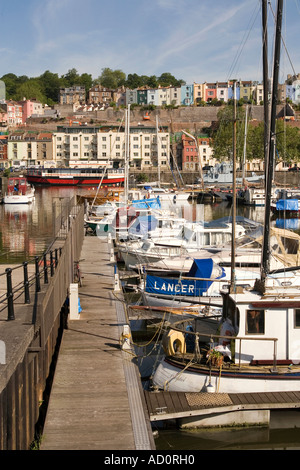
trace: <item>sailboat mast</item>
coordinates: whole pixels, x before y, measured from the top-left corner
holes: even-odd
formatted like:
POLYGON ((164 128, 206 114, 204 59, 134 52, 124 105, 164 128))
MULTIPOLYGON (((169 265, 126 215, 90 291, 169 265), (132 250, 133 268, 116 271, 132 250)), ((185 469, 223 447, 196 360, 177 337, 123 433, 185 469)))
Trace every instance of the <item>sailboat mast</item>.
POLYGON ((268 68, 268 44, 267 21, 267 0, 262 0, 262 27, 263 57, 263 88, 264 110, 264 151, 265 173, 265 182, 266 180, 268 155, 269 137, 269 91, 268 68))
POLYGON ((269 271, 270 245, 269 241, 270 227, 270 219, 271 211, 270 207, 271 201, 271 194, 273 181, 274 163, 275 147, 276 109, 278 93, 278 82, 280 58, 281 34, 282 20, 283 4, 283 0, 277 0, 277 7, 276 30, 274 56, 273 77, 272 96, 270 122, 269 139, 268 160, 266 168, 266 187, 265 216, 265 227, 262 252, 262 267, 261 280, 264 281, 269 271))
POLYGON ((124 174, 125 178, 124 179, 124 190, 125 204, 129 203, 128 202, 129 184, 129 165, 130 143, 130 104, 129 104, 125 115, 126 119, 125 128, 125 134, 126 132, 125 139, 126 137, 125 144, 125 163, 124 174))
POLYGON ((236 119, 236 83, 234 80, 233 87, 234 104, 233 125, 233 178, 232 197, 233 195, 232 204, 232 230, 231 251, 231 278, 230 291, 233 293, 235 290, 235 234, 236 212, 236 119))
POLYGON ((158 115, 156 115, 156 132, 157 150, 157 156, 158 174, 158 187, 162 186, 161 185, 160 182, 161 181, 160 170, 160 162, 159 145, 159 141, 158 124, 158 115))

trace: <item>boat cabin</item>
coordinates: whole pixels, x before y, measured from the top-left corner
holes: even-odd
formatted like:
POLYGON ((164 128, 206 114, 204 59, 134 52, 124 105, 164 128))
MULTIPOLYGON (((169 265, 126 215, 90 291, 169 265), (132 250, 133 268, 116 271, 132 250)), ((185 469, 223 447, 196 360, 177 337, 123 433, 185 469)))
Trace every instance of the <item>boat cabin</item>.
POLYGON ((21 195, 19 194, 25 195, 28 189, 28 185, 27 181, 25 177, 12 177, 8 179, 7 192, 10 194, 21 195))
MULTIPOLYGON (((228 294, 225 298, 227 315, 224 320, 232 325, 235 334, 233 359, 236 364, 267 365, 285 365, 300 364, 300 296, 296 294, 297 289, 295 287, 293 295, 285 295, 282 288, 282 294, 278 296, 278 290, 263 296, 255 291, 247 292, 247 301, 244 293, 232 295, 228 294)), ((288 282, 283 278, 276 283, 283 285, 288 282)), ((233 352, 231 341, 231 353, 233 352)))

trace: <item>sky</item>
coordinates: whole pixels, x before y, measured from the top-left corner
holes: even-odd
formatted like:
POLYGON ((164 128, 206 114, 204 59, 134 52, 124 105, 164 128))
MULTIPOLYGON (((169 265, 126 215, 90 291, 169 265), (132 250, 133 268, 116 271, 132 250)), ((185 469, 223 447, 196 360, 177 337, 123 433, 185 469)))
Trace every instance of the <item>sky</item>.
MULTIPOLYGON (((79 74, 88 73, 95 79, 101 75, 102 69, 107 67, 113 70, 122 70, 125 74, 154 75, 158 77, 163 73, 168 72, 189 84, 196 83, 223 81, 230 79, 255 80, 262 81, 262 53, 261 0, 83 0, 1 0, 0 5, 1 38, 0 43, 0 77, 8 73, 38 77, 47 70, 62 76, 74 67, 79 74)), ((288 74, 300 73, 300 0, 284 0, 282 32, 283 39, 281 65, 279 81, 283 82, 288 74)), ((268 9, 269 27, 269 52, 273 51, 274 19, 277 1, 270 0, 268 9)))

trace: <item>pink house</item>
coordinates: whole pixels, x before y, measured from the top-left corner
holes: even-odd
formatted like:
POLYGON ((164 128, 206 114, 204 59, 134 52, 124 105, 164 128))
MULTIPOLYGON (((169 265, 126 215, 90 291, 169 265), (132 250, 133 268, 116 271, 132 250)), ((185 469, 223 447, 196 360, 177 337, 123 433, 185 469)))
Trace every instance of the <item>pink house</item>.
POLYGON ((20 103, 22 106, 23 113, 22 118, 22 123, 25 123, 27 119, 33 115, 41 115, 43 114, 43 110, 42 105, 39 101, 33 100, 27 100, 25 99, 20 103))

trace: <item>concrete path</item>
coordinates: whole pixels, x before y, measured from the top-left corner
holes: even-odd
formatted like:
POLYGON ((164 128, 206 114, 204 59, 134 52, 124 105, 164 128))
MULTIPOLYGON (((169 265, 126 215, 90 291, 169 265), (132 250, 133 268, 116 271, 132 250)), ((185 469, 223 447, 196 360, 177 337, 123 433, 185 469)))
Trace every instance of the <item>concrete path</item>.
POLYGON ((114 264, 110 260, 110 253, 108 243, 97 238, 88 236, 84 238, 81 258, 85 260, 80 263, 84 286, 79 287, 79 295, 82 311, 78 320, 69 320, 68 327, 64 332, 51 393, 41 446, 41 450, 151 450, 155 447, 140 381, 136 366, 132 361, 132 355, 120 348, 120 339, 126 319, 120 293, 114 292, 114 264))

